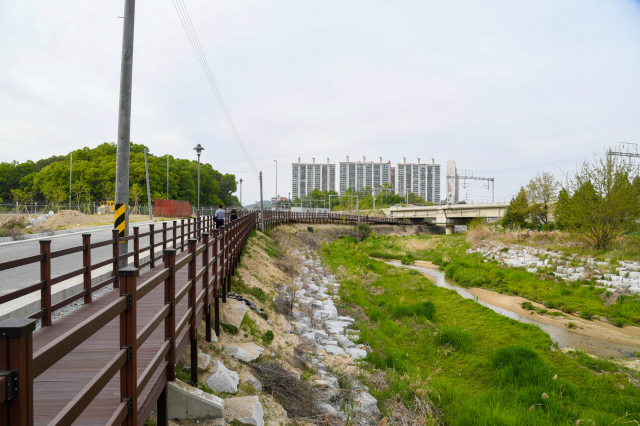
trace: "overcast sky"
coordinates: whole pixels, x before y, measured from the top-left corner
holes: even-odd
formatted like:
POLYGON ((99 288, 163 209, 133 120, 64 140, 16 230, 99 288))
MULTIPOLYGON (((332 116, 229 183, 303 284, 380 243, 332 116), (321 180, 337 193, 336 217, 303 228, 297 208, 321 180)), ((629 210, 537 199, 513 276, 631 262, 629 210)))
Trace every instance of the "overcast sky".
MULTIPOLYGON (((275 195, 275 159, 279 164, 278 191, 285 196, 291 189, 291 163, 302 157, 303 161, 344 161, 344 157, 392 161, 434 158, 440 165, 453 158, 460 169, 472 169, 476 176, 496 177, 496 197, 509 197, 540 169, 562 176, 561 170, 574 170, 576 161, 620 142, 640 142, 640 2, 631 0, 479 1, 274 1, 264 2, 184 0, 218 85, 253 161, 265 174, 265 198, 275 195)), ((36 160, 116 139, 123 7, 124 1, 0 0, 0 161, 36 160)), ((131 139, 149 146, 153 154, 196 158, 192 148, 198 143, 204 146, 203 160, 244 180, 243 204, 259 199, 258 179, 240 149, 205 78, 171 0, 138 0, 136 6, 131 139)), ((471 199, 488 198, 491 193, 476 183, 465 191, 471 199)))

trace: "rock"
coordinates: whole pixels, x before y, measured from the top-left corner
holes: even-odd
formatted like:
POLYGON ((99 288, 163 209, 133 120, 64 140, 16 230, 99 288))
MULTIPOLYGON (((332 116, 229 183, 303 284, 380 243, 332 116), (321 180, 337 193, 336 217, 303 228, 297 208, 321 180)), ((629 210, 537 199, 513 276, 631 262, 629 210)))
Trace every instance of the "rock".
POLYGON ((251 362, 259 358, 264 352, 264 348, 260 347, 253 343, 238 343, 240 344, 235 344, 224 347, 224 353, 229 355, 238 360, 245 362, 251 362))
POLYGON ((169 418, 182 420, 189 419, 203 419, 224 418, 224 408, 222 399, 212 394, 206 393, 199 389, 188 385, 178 380, 168 383, 168 414, 169 418))
POLYGON ((328 339, 328 333, 323 330, 318 329, 314 329, 313 332, 314 332, 316 337, 319 338, 328 339))
POLYGON ((300 339, 306 341, 314 343, 315 341, 315 333, 312 331, 310 331, 301 335, 300 334, 300 339))
POLYGON ((365 350, 361 349, 352 348, 348 348, 347 350, 346 348, 346 353, 354 360, 364 359, 366 357, 367 353, 365 350))
POLYGON ((212 369, 213 373, 206 383, 208 387, 216 391, 230 393, 235 393, 239 390, 237 388, 239 381, 239 376, 237 372, 227 369, 221 361, 215 361, 212 365, 212 369))
POLYGON ((339 416, 339 414, 337 410, 331 405, 323 401, 320 401, 316 402, 316 408, 321 412, 324 414, 327 414, 340 417, 339 416))
POLYGON ((257 396, 248 396, 242 397, 229 398, 224 400, 225 418, 229 423, 235 421, 242 425, 255 426, 264 426, 264 414, 262 406, 257 396))
MULTIPOLYGON (((211 361, 211 356, 207 354, 203 353, 198 350, 198 369, 199 371, 203 371, 207 369, 208 368, 211 361)), ((191 367, 190 365, 186 365, 182 368, 185 370, 190 371, 191 367)))
POLYGON ((249 308, 242 302, 228 298, 227 303, 222 305, 223 306, 220 319, 222 324, 235 328, 235 330, 239 330, 243 319, 249 308))
POLYGON ((353 398, 353 412, 359 412, 370 418, 374 419, 379 420, 381 416, 381 413, 377 406, 377 400, 371 395, 367 392, 363 390, 356 392, 353 398))
POLYGON ((341 348, 337 346, 331 345, 327 345, 325 346, 325 350, 328 354, 335 355, 344 355, 345 353, 345 351, 341 348))
POLYGON ((262 392, 263 390, 263 384, 258 379, 251 375, 247 378, 247 382, 252 386, 259 392, 262 392))

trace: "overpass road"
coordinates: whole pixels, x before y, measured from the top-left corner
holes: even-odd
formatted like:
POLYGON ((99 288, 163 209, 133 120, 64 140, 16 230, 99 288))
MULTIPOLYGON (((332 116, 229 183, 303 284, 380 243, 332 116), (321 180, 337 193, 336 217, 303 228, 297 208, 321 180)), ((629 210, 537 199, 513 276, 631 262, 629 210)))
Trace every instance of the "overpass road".
MULTIPOLYGON (((91 243, 103 241, 111 238, 112 232, 111 228, 84 228, 75 233, 4 243, 0 244, 0 261, 5 262, 34 255, 40 252, 40 240, 51 240, 51 251, 61 250, 82 245, 82 234, 86 233, 91 234, 91 243)), ((37 283, 40 279, 40 272, 39 263, 32 264, 0 272, 0 295, 37 283)), ((57 258, 52 260, 52 278, 82 267, 82 251, 57 258)), ((112 257, 112 246, 108 245, 91 250, 92 263, 97 263, 112 257)), ((149 223, 132 224, 140 228, 140 234, 149 231, 149 223)), ((142 237, 140 241, 140 247, 146 247, 149 243, 149 237, 142 237)), ((133 241, 128 241, 129 251, 133 251, 133 241)), ((179 228, 176 235, 181 236, 179 228)), ((160 228, 157 222, 155 230, 160 228)))

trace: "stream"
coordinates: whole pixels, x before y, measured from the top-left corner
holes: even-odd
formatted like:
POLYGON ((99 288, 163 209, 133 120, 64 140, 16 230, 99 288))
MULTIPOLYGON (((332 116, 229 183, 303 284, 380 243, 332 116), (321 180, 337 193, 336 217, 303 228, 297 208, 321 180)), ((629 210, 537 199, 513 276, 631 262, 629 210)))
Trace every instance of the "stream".
POLYGON ((438 270, 410 265, 403 265, 397 261, 391 261, 380 259, 376 259, 393 266, 411 269, 421 272, 432 277, 436 280, 435 284, 440 287, 450 289, 455 291, 464 298, 471 299, 484 306, 502 315, 524 323, 532 324, 536 325, 550 336, 553 342, 557 342, 560 347, 570 347, 580 350, 584 349, 587 352, 602 357, 619 357, 636 358, 635 354, 640 350, 640 346, 635 346, 611 342, 598 338, 575 333, 563 328, 543 323, 536 320, 478 300, 464 288, 456 284, 455 281, 445 278, 444 273, 438 270))

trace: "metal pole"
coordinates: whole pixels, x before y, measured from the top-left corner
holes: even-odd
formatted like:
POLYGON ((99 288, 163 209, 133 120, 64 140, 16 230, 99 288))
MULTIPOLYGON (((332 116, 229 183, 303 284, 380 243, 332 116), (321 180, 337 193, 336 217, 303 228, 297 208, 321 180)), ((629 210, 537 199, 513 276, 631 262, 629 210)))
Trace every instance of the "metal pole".
MULTIPOLYGON (((134 30, 135 6, 135 0, 125 0, 124 20, 122 50, 120 88, 117 151, 116 175, 114 229, 118 229, 120 237, 127 237, 129 221, 128 212, 129 186, 130 143, 131 107, 132 77, 134 30)), ((128 243, 120 244, 119 254, 122 255, 128 253, 128 243)), ((121 266, 125 268, 128 262, 126 258, 121 261, 121 266)))
POLYGON ((72 176, 72 153, 71 151, 70 164, 70 171, 69 196, 69 210, 71 207, 71 194, 72 176))
POLYGON ((495 180, 492 180, 492 203, 494 203, 494 198, 495 184, 495 180))
POLYGON ((197 181, 198 179, 197 186, 198 195, 197 200, 197 205, 198 211, 200 208, 200 153, 198 153, 198 162, 197 181))
POLYGON ((264 220, 263 211, 264 213, 263 206, 263 192, 262 177, 262 173, 260 170, 259 174, 260 186, 260 219, 261 217, 260 225, 261 231, 264 232, 264 220))
POLYGON ((242 177, 239 181, 240 185, 240 195, 239 199, 240 203, 240 207, 242 208, 242 184, 243 180, 242 177))
POLYGON ((166 176, 167 184, 167 199, 169 199, 169 156, 167 153, 167 172, 166 176))
POLYGON ((147 196, 148 200, 149 218, 151 220, 153 220, 153 216, 151 206, 150 188, 148 167, 147 154, 148 151, 146 147, 145 148, 144 152, 145 156, 145 170, 146 174, 147 196))

